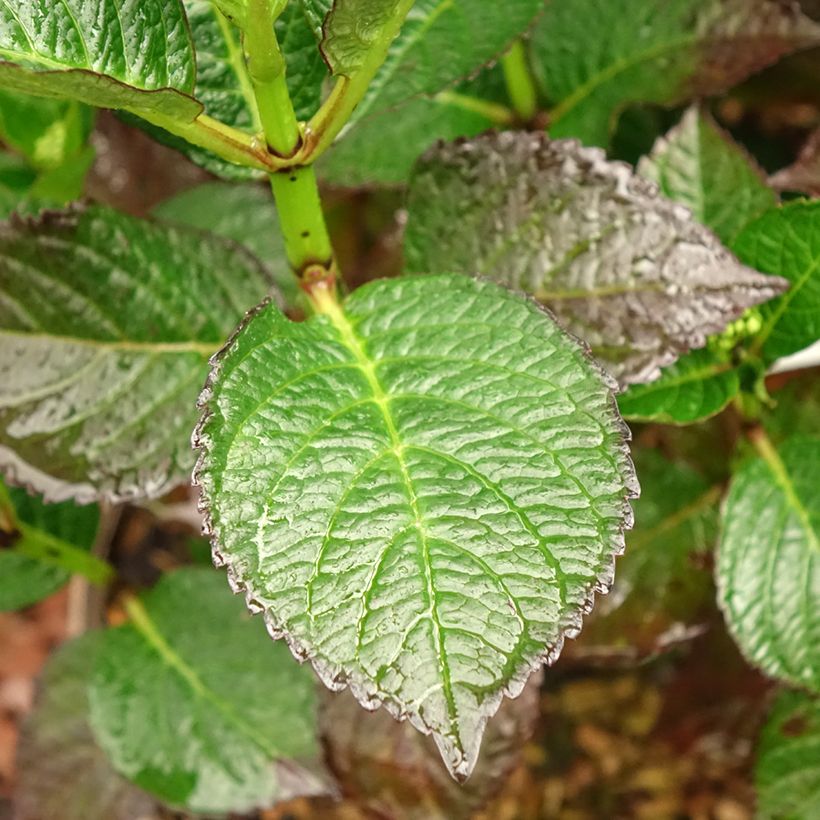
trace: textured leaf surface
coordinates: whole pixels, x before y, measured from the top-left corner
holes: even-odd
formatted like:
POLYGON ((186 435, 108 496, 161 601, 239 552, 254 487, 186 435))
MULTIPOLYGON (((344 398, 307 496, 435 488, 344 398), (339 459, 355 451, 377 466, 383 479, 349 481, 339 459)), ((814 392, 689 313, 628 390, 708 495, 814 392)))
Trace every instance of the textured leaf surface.
POLYGON ((776 195, 766 184, 762 173, 752 157, 725 132, 719 128, 710 116, 693 106, 684 115, 679 125, 657 142, 651 154, 638 165, 638 173, 657 183, 665 196, 687 206, 699 221, 713 230, 723 242, 730 243, 748 222, 778 204, 776 195))
POLYGON ((820 589, 820 497, 817 492, 820 481, 820 439, 795 437, 784 444, 767 459, 757 458, 746 464, 733 479, 725 511, 718 566, 720 598, 730 629, 747 657, 771 675, 820 690, 820 611, 817 606, 820 589))
POLYGON ((24 489, 6 488, 0 480, 0 611, 19 609, 32 604, 53 593, 69 580, 72 570, 96 569, 92 559, 86 555, 94 540, 99 520, 99 513, 96 506, 79 507, 71 503, 46 505, 38 498, 28 495, 24 489))
POLYGON ((820 43, 820 28, 800 13, 798 4, 784 0, 550 0, 534 33, 532 47, 536 74, 547 97, 554 102, 550 130, 554 137, 577 137, 586 143, 606 146, 618 116, 627 105, 635 103, 677 104, 695 96, 701 97, 723 92, 750 74, 776 61, 782 54, 820 43))
POLYGON ((706 419, 720 412, 740 390, 739 374, 726 355, 708 347, 690 353, 662 370, 660 376, 650 383, 631 385, 618 399, 619 408, 624 417, 630 420, 678 424, 689 424, 706 419))
POLYGON ((245 311, 270 288, 257 263, 237 246, 198 232, 157 225, 127 217, 100 207, 47 214, 36 220, 16 219, 0 228, 0 461, 18 481, 30 483, 55 501, 72 496, 88 499, 100 494, 117 498, 157 494, 188 478, 193 461, 189 441, 196 418, 196 396, 205 379, 208 357, 221 346, 245 311))
POLYGON ((4 0, 0 5, 0 60, 0 85, 37 95, 77 100, 93 106, 135 110, 148 109, 184 119, 195 119, 202 107, 191 98, 196 73, 193 47, 181 0, 145 0, 124 4, 115 0, 66 0, 57 4, 44 0, 4 0))
POLYGON ((205 415, 199 429, 198 475, 217 560, 227 566, 234 584, 246 591, 250 606, 264 610, 271 633, 286 636, 295 654, 309 658, 329 688, 349 686, 360 701, 374 709, 379 703, 433 735, 453 774, 464 779, 474 766, 485 721, 498 707, 504 694, 518 694, 534 666, 558 656, 564 636, 576 634, 595 590, 607 589, 630 515, 627 499, 637 491, 608 380, 538 306, 491 283, 452 275, 381 280, 357 290, 344 305, 297 325, 270 306, 261 308, 220 357, 203 397, 205 415))
POLYGON ((743 262, 761 271, 781 276, 790 282, 790 289, 779 298, 760 308, 763 324, 752 344, 753 352, 761 354, 767 363, 805 348, 820 338, 820 202, 795 202, 769 212, 747 226, 733 244, 733 248, 743 262))
POLYGON ((703 559, 715 546, 718 533, 718 504, 722 493, 720 485, 711 487, 701 474, 683 462, 672 462, 653 449, 640 448, 636 451, 635 462, 642 487, 641 497, 634 503, 635 527, 627 536, 625 555, 618 560, 616 580, 611 592, 596 608, 579 642, 578 646, 603 650, 617 648, 623 653, 650 654, 663 648, 666 639, 685 633, 686 628, 696 623, 706 604, 714 600, 711 572, 703 559))
POLYGON ((812 820, 820 814, 820 699, 798 692, 783 692, 776 701, 760 739, 755 777, 758 795, 758 817, 762 820, 812 820))
POLYGON ((240 600, 231 595, 219 574, 210 569, 186 569, 165 576, 144 599, 144 608, 131 622, 106 634, 95 664, 89 694, 92 729, 118 771, 142 787, 169 802, 197 812, 240 812, 321 788, 317 778, 300 765, 317 754, 315 681, 308 670, 295 664, 283 644, 271 646, 259 623, 251 622, 240 600))
POLYGON ((403 820, 466 820, 473 817, 498 790, 522 756, 523 748, 532 735, 539 716, 540 675, 536 674, 530 680, 519 697, 505 701, 488 725, 480 757, 468 784, 458 784, 450 778, 438 759, 433 741, 414 730, 408 723, 395 721, 386 711, 365 712, 350 693, 325 694, 320 711, 320 724, 323 742, 329 765, 340 782, 343 792, 378 817, 399 817, 403 820))
MULTIPOLYGON (((386 60, 354 115, 354 119, 391 108, 416 96, 434 94, 468 76, 504 52, 511 41, 528 28, 543 6, 543 0, 509 0, 503 3, 489 3, 484 0, 416 0, 391 48, 386 60)), ((345 5, 353 8, 354 0, 346 0, 345 5)), ((382 5, 386 0, 374 0, 382 5)))
POLYGON ((573 141, 551 141, 542 135, 507 132, 439 146, 426 155, 417 168, 409 200, 410 219, 406 239, 406 259, 410 271, 446 270, 485 275, 514 288, 525 290, 549 306, 563 325, 590 345, 594 353, 622 383, 649 381, 684 351, 704 346, 707 335, 721 330, 750 306, 771 298, 784 289, 786 283, 743 267, 684 208, 659 196, 655 185, 634 175, 628 165, 608 162, 601 150, 583 148, 573 141))
POLYGON ((43 820, 48 817, 63 820, 160 820, 161 814, 153 799, 117 774, 95 740, 89 725, 89 711, 87 691, 90 674, 102 640, 102 633, 92 632, 60 648, 50 660, 41 682, 41 695, 34 711, 24 725, 18 747, 17 759, 19 778, 15 791, 15 820, 43 820))
POLYGON ((249 184, 241 185, 212 182, 194 187, 160 204, 153 213, 161 219, 207 231, 239 243, 252 253, 266 268, 289 305, 295 304, 300 299, 298 283, 287 261, 283 239, 279 229, 276 208, 268 185, 260 186, 249 184))

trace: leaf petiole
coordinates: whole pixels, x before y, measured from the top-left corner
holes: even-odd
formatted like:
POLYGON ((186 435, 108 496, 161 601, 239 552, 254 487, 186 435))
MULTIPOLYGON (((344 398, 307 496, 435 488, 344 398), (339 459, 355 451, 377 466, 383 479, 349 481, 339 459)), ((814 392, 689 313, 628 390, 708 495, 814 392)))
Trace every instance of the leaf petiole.
POLYGON ((509 97, 515 112, 523 122, 529 122, 533 120, 538 112, 538 95, 527 59, 527 54, 524 44, 521 40, 517 40, 501 60, 501 64, 509 97))

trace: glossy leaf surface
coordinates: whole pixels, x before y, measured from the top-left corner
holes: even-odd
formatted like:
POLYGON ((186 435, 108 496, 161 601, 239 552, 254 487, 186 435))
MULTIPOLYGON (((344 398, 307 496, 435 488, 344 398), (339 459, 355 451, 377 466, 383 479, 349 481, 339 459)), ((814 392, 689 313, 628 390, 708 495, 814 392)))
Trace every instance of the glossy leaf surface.
POLYGON ((777 204, 777 196, 765 183, 763 173, 751 156, 714 122, 711 116, 693 106, 684 115, 680 123, 655 145, 650 155, 640 162, 637 171, 658 184, 663 195, 688 207, 699 221, 713 230, 723 242, 730 243, 748 222, 777 204))
POLYGON ((762 820, 812 820, 820 814, 820 699, 804 693, 787 691, 780 694, 761 734, 755 776, 758 800, 758 817, 762 820))
POLYGON ((93 544, 99 521, 99 513, 96 506, 79 507, 71 503, 47 505, 22 489, 5 487, 0 480, 0 611, 19 609, 32 604, 53 593, 68 581, 73 570, 95 576, 97 581, 104 581, 108 578, 103 565, 98 564, 87 554, 93 544))
POLYGON ((52 499, 106 497, 119 498, 158 494, 189 477, 193 460, 189 443, 196 416, 195 401, 206 375, 208 357, 219 348, 246 310, 270 288, 256 261, 231 243, 202 233, 148 223, 97 206, 47 214, 38 219, 16 219, 0 228, 0 462, 20 481, 29 483, 52 499))
POLYGON ((675 105, 689 99, 720 93, 789 52, 820 43, 820 28, 801 13, 797 3, 779 0, 549 0, 532 38, 532 51, 536 73, 546 96, 553 101, 550 131, 554 137, 576 137, 588 144, 606 146, 619 114, 628 104, 641 103, 675 105))
POLYGON ((240 600, 231 595, 219 574, 210 569, 185 569, 165 576, 132 614, 131 622, 106 633, 96 661, 90 687, 91 724, 97 739, 121 774, 168 802, 198 812, 241 812, 298 794, 320 791, 320 781, 303 767, 316 753, 316 683, 308 670, 294 663, 284 645, 271 645, 259 623, 250 620, 240 600))
POLYGON ((743 262, 759 270, 785 278, 790 284, 789 290, 777 299, 761 307, 760 312, 763 322, 751 345, 751 350, 761 355, 766 363, 804 349, 820 338, 820 202, 802 202, 798 201, 773 210, 748 225, 733 244, 733 248, 743 262))
POLYGON ((637 421, 650 421, 675 424, 690 424, 709 418, 724 409, 740 389, 740 380, 738 372, 725 354, 708 347, 690 353, 662 370, 660 376, 652 382, 632 385, 618 397, 619 408, 626 419, 637 421))
POLYGON ((144 109, 192 121, 200 112, 202 107, 189 96, 193 90, 196 72, 193 46, 181 0, 149 0, 124 5, 114 0, 67 0, 57 4, 39 0, 5 0, 0 6, 0 59, 0 85, 28 93, 65 99, 75 99, 90 105, 139 111, 144 109))
POLYGON ((787 283, 743 267, 683 208, 658 195, 656 186, 633 174, 626 164, 608 162, 600 150, 583 148, 573 141, 553 141, 536 134, 507 132, 439 146, 427 154, 417 167, 409 202, 410 218, 406 240, 407 265, 412 272, 441 269, 488 276, 511 287, 524 290, 549 306, 563 325, 590 345, 594 353, 622 383, 647 382, 685 351, 705 345, 707 335, 721 330, 745 310, 782 292, 787 283))
POLYGON ((65 820, 160 820, 162 815, 154 800, 115 772, 103 751, 97 745, 89 725, 88 686, 91 671, 103 637, 100 632, 91 632, 59 649, 51 659, 41 681, 41 694, 35 709, 24 725, 18 748, 19 781, 16 788, 15 813, 16 820, 42 820, 47 817, 65 820))
POLYGON ((497 709, 504 694, 517 695, 534 667, 557 656, 566 635, 575 635, 596 591, 608 588, 630 516, 628 500, 637 490, 612 395, 613 384, 535 303, 487 282, 448 274, 377 281, 355 291, 344 303, 303 323, 292 323, 272 306, 262 307, 220 356, 203 397, 205 414, 197 435, 201 453, 197 473, 217 561, 227 566, 234 585, 245 590, 251 607, 263 610, 272 633, 286 637, 296 655, 310 659, 325 684, 336 690, 348 683, 359 701, 373 708, 382 703, 424 731, 431 731, 453 775, 463 780, 474 767, 485 722, 497 709))
POLYGON ((746 656, 770 675, 820 690, 820 611, 816 605, 820 588, 820 499, 816 490, 820 482, 820 439, 795 436, 765 458, 758 457, 750 461, 734 476, 724 514, 717 572, 721 604, 731 631, 746 656))

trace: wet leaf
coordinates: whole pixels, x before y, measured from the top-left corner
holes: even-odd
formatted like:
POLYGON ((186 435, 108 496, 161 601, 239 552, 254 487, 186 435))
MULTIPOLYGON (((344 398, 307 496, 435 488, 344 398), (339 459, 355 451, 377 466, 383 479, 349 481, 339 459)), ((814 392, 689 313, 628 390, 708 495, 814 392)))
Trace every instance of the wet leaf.
POLYGON ((787 283, 741 266, 684 208, 660 197, 654 185, 633 174, 628 165, 608 162, 601 150, 583 148, 573 141, 552 141, 538 134, 506 132, 438 146, 426 155, 417 167, 409 201, 410 217, 406 239, 407 266, 411 271, 446 270, 488 276, 516 289, 523 289, 549 306, 567 329, 587 342, 604 365, 623 383, 650 381, 686 350, 704 346, 708 334, 720 331, 746 309, 781 293, 787 283))
POLYGON ((151 224, 97 206, 47 214, 37 219, 16 218, 0 229, 0 462, 17 481, 29 483, 51 500, 132 497, 158 494, 188 478, 193 460, 189 442, 196 417, 195 399, 207 373, 207 362, 243 315, 270 287, 256 261, 231 243, 194 231, 151 224))
POLYGON ((790 166, 779 171, 770 178, 770 184, 779 191, 798 191, 814 196, 820 196, 820 129, 811 135, 802 149, 796 161, 790 166))
POLYGON ((255 256, 266 268, 289 305, 295 305, 300 298, 298 283, 289 266, 281 233, 278 228, 278 218, 275 205, 268 186, 248 184, 243 185, 209 182, 187 190, 160 204, 154 211, 156 216, 166 221, 204 230, 239 243, 255 256))
POLYGON ((242 812, 293 796, 324 791, 320 779, 308 769, 317 753, 315 681, 308 670, 295 664, 283 644, 271 646, 259 624, 249 619, 240 600, 231 595, 220 576, 211 569, 184 569, 165 576, 144 599, 144 606, 130 608, 131 622, 105 634, 95 664, 89 691, 91 724, 98 742, 121 774, 173 805, 204 813, 242 812))
POLYGON ((517 699, 504 701, 497 714, 489 721, 481 753, 473 775, 467 784, 459 785, 450 778, 437 759, 435 744, 432 739, 417 732, 408 723, 395 721, 386 711, 365 712, 350 693, 325 695, 320 712, 320 725, 328 762, 344 793, 379 816, 398 817, 408 820, 456 820, 472 817, 503 784, 510 771, 521 758, 523 747, 530 738, 539 715, 539 695, 540 675, 534 675, 517 699))
POLYGON ((88 555, 94 540, 99 521, 99 512, 96 506, 80 507, 71 503, 47 505, 22 489, 6 488, 0 480, 0 611, 16 610, 31 605, 53 593, 68 581, 72 572, 81 572, 103 582, 108 576, 105 565, 88 555))
POLYGON ((713 230, 723 242, 730 243, 748 222, 777 204, 777 197, 764 181, 763 173, 751 156, 714 122, 706 112, 692 106, 684 115, 680 123, 655 145, 651 154, 640 162, 637 171, 658 184, 663 195, 688 207, 699 221, 713 230))
POLYGON ((742 261, 759 270, 782 277, 790 282, 790 289, 778 298, 760 308, 763 325, 750 344, 752 353, 761 355, 766 363, 799 351, 812 344, 820 338, 820 202, 806 202, 798 201, 773 210, 748 225, 733 244, 733 249, 742 261))
POLYGON ((816 639, 820 626, 820 612, 815 604, 820 586, 820 508, 817 491, 820 480, 820 438, 794 437, 778 448, 745 464, 734 476, 723 516, 723 527, 717 571, 721 605, 732 633, 746 656, 770 675, 820 690, 820 646, 816 639))
POLYGON ((535 667, 558 656, 565 635, 575 635, 595 591, 608 588, 636 488, 612 394, 613 385, 538 306, 491 283, 450 275, 379 280, 355 291, 344 303, 303 323, 292 323, 272 306, 262 306, 219 358, 202 399, 205 413, 198 432, 200 458, 197 474, 217 561, 227 566, 234 585, 245 589, 250 607, 263 610, 272 634, 285 636, 297 656, 309 658, 325 684, 336 690, 348 684, 360 702, 372 708, 381 703, 433 736, 453 775, 464 780, 475 764, 485 720, 497 710, 504 694, 516 696, 535 667))
POLYGON ((779 695, 760 738, 755 778, 758 795, 758 817, 762 820, 812 820, 820 814, 820 699, 803 693, 786 691, 779 695))
POLYGON ((60 648, 49 662, 41 682, 42 690, 36 708, 23 727, 18 749, 19 780, 15 792, 15 817, 19 820, 44 820, 49 817, 64 820, 159 820, 161 815, 153 799, 117 774, 96 742, 89 726, 87 689, 89 676, 103 636, 98 632, 92 632, 60 648))
POLYGON ((550 0, 531 40, 535 71, 546 96, 553 101, 550 131, 554 137, 577 137, 585 143, 606 146, 620 112, 631 103, 676 105, 692 98, 719 94, 791 51, 820 44, 820 28, 801 13, 797 3, 786 0, 550 0))
POLYGON ((672 424, 690 424, 704 420, 720 412, 740 391, 739 373, 730 360, 729 355, 708 347, 688 354, 662 370, 660 376, 650 383, 632 385, 618 397, 619 408, 626 419, 633 421, 650 421, 672 424))
POLYGON ((0 85, 27 93, 62 99, 74 99, 92 106, 154 112, 182 120, 193 120, 203 109, 191 96, 195 79, 194 51, 181 0, 144 0, 136 6, 124 6, 114 0, 69 0, 56 4, 38 0, 4 0, 0 10, 0 59, 0 85))

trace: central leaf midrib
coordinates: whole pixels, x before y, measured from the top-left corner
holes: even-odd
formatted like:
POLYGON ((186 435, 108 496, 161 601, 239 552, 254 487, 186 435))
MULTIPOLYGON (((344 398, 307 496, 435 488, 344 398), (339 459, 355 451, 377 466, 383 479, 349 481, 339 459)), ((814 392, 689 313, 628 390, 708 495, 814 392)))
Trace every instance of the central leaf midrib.
POLYGON ((326 314, 339 334, 341 342, 352 354, 358 367, 364 376, 372 393, 372 400, 379 408, 391 441, 394 456, 401 472, 409 503, 422 546, 422 561, 437 653, 440 663, 443 687, 449 710, 449 718, 454 740, 460 746, 460 737, 457 727, 457 711, 442 630, 437 610, 436 595, 429 549, 428 535, 420 511, 417 498, 404 455, 404 446, 389 407, 389 397, 376 374, 375 363, 367 354, 361 341, 339 305, 334 303, 326 306, 326 314))

